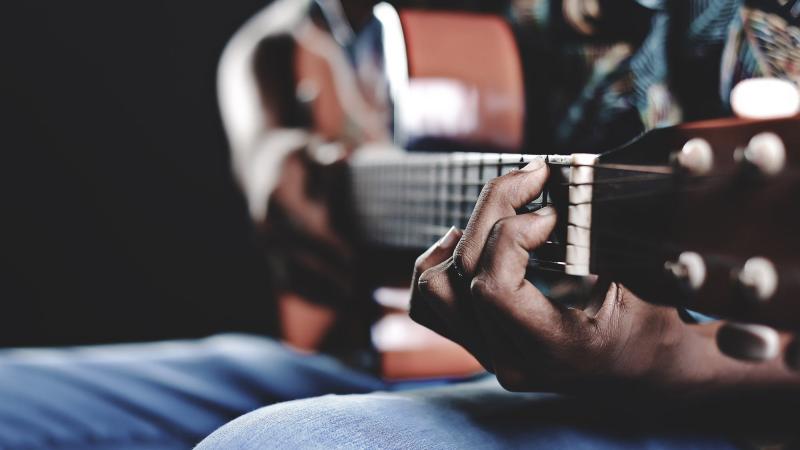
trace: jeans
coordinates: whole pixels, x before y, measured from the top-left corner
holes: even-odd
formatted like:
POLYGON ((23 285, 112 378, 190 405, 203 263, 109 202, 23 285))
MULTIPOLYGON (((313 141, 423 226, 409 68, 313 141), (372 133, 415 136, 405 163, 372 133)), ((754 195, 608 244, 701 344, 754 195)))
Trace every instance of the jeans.
POLYGON ((397 449, 521 448, 532 449, 733 449, 738 447, 732 442, 713 434, 676 428, 660 422, 637 421, 635 417, 626 417, 618 413, 611 415, 603 406, 550 394, 517 394, 504 391, 493 377, 478 381, 451 386, 387 393, 380 392, 363 395, 328 395, 317 398, 288 402, 259 409, 229 423, 201 442, 196 450, 297 448, 310 449, 370 449, 374 448, 397 449))
POLYGON ((167 450, 190 448, 218 427, 245 413, 267 404, 331 393, 364 393, 387 387, 379 379, 352 370, 327 357, 298 354, 269 339, 238 335, 222 335, 202 340, 57 349, 8 350, 0 351, 0 449, 167 450))
POLYGON ((451 386, 406 390, 410 385, 389 385, 373 377, 345 367, 330 357, 298 354, 269 339, 239 335, 223 335, 200 340, 58 349, 0 350, 0 449, 119 450, 169 450, 189 448, 217 429, 199 445, 203 449, 320 448, 640 448, 669 449, 673 448, 722 449, 734 448, 730 442, 713 435, 640 424, 603 412, 600 406, 552 395, 507 393, 491 378, 451 386))

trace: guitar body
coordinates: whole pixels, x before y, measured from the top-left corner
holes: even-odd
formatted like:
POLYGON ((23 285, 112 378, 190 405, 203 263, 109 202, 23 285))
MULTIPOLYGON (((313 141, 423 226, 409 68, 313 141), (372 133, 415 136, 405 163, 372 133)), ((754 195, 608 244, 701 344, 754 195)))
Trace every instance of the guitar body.
MULTIPOLYGON (((365 153, 395 152, 402 148, 441 152, 467 148, 479 148, 499 152, 520 152, 524 131, 524 87, 518 51, 508 24, 500 16, 438 11, 397 11, 383 3, 375 9, 375 21, 372 25, 378 32, 362 32, 350 55, 341 50, 330 34, 312 21, 293 33, 296 42, 293 59, 297 98, 307 109, 311 128, 317 137, 350 158, 365 153)), ((413 261, 422 249, 414 247, 373 246, 356 238, 353 243, 362 262, 357 269, 368 289, 406 297, 405 302, 385 302, 382 295, 376 296, 385 316, 373 326, 373 344, 378 350, 382 375, 391 379, 464 376, 481 371, 480 365, 462 348, 410 321, 407 316, 407 286, 413 261)), ((307 346, 319 339, 318 327, 303 326, 307 317, 322 325, 332 322, 331 315, 310 306, 288 294, 281 302, 285 336, 295 337, 289 340, 307 346)), ((468 194, 477 195, 480 187, 474 186, 468 194)))

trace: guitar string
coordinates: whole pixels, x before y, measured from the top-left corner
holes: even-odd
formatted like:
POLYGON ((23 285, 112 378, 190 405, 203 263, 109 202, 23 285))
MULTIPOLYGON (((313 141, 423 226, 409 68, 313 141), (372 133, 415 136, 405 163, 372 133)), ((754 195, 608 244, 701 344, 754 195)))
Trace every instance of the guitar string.
MULTIPOLYGON (((467 186, 465 182, 448 183, 448 187, 462 188, 462 197, 440 196, 417 198, 411 198, 407 195, 395 199, 383 197, 379 200, 400 200, 407 203, 417 200, 453 203, 467 203, 467 209, 472 209, 473 200, 466 195, 467 186)), ((654 173, 650 171, 644 171, 637 169, 628 169, 623 167, 616 166, 612 167, 599 167, 599 168, 624 172, 648 172, 645 176, 639 176, 635 179, 618 179, 604 180, 591 183, 593 185, 602 183, 612 185, 632 182, 653 181, 659 181, 672 178, 673 174, 663 173, 654 173)), ((664 189, 641 193, 637 195, 615 196, 602 199, 596 199, 596 201, 610 201, 657 195, 666 192, 674 191, 674 189, 664 189)), ((472 211, 465 211, 461 214, 461 207, 454 212, 443 210, 436 211, 433 207, 433 212, 438 216, 448 216, 454 218, 468 219, 472 211)), ((462 164, 453 164, 448 167, 442 167, 445 173, 450 169, 454 170, 463 169, 462 175, 466 178, 466 167, 462 164)), ((413 210, 418 215, 412 219, 425 219, 430 216, 419 216, 419 205, 412 205, 413 210)), ((409 171, 403 169, 405 181, 409 181, 409 171)), ((436 175, 438 171, 429 171, 426 181, 430 181, 430 175, 436 175)), ((442 188, 441 183, 434 183, 433 187, 442 188)), ((554 263, 565 263, 560 261, 545 261, 541 262, 554 263)), ((491 167, 498 166, 498 171, 500 165, 491 164, 485 164, 491 167)), ((604 230, 594 229, 599 233, 604 234, 604 230)), ((479 187, 482 183, 475 182, 475 186, 479 187)), ((486 166, 481 165, 479 173, 486 166)), ((561 185, 576 185, 567 183, 561 183, 561 185)), ((524 162, 521 156, 519 164, 524 162)), ((414 240, 419 240, 420 236, 416 236, 414 240)), ((630 238, 625 238, 626 241, 631 242, 630 238)), ((599 166, 595 165, 590 167, 598 168, 599 166)), ((620 249, 614 249, 617 253, 620 249)), ((423 240, 427 233, 422 236, 423 240)), ((517 164, 507 164, 512 166, 517 164)), ((409 187, 406 182, 405 187, 409 187)))

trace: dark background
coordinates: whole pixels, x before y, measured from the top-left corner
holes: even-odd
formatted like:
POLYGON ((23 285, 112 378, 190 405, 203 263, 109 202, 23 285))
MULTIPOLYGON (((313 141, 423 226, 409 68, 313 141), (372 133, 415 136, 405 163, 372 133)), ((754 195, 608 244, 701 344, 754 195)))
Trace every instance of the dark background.
POLYGON ((269 333, 275 331, 267 268, 255 244, 245 205, 230 174, 226 142, 216 104, 216 64, 226 41, 246 19, 268 3, 264 0, 78 1, 5 2, 0 8, 0 124, 0 187, 0 346, 71 344, 200 336, 228 329, 269 333))

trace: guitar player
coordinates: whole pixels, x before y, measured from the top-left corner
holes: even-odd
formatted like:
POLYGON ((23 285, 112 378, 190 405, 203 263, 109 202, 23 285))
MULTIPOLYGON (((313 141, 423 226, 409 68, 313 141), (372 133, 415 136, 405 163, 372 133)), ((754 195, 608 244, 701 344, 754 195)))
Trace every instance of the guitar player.
MULTIPOLYGON (((552 208, 517 217, 516 211, 539 195, 549 174, 547 165, 534 162, 514 173, 500 178, 485 189, 465 230, 453 228, 417 259, 412 286, 411 318, 466 348, 507 390, 525 392, 563 392, 603 402, 628 401, 657 415, 675 400, 684 406, 715 402, 727 405, 731 396, 758 411, 796 401, 799 379, 791 367, 798 367, 788 334, 777 334, 783 357, 757 363, 740 362, 720 352, 716 338, 722 322, 689 323, 673 308, 648 304, 619 284, 600 279, 583 310, 557 307, 525 279, 529 252, 546 241, 556 223, 552 208)), ((549 83, 533 116, 543 119, 537 129, 536 143, 565 151, 587 151, 619 145, 645 130, 690 120, 730 115, 729 92, 741 79, 768 74, 798 81, 797 68, 790 63, 774 64, 767 50, 747 40, 768 21, 780 16, 791 33, 797 31, 795 18, 768 2, 707 2, 681 6, 672 3, 577 1, 556 2, 512 1, 509 14, 527 27, 521 35, 534 41, 522 46, 528 57, 544 59, 555 66, 532 78, 549 83), (699 25, 710 18, 726 18, 724 26, 699 25), (772 64, 769 69, 750 65, 763 55, 772 64)), ((248 441, 257 445, 300 446, 322 443, 323 447, 356 446, 486 447, 551 445, 529 429, 548 415, 536 405, 539 397, 516 396, 511 404, 503 394, 492 397, 490 388, 460 386, 407 394, 330 397, 268 407, 233 422, 203 442, 202 448, 219 448, 248 441), (484 396, 480 405, 468 404, 468 398, 484 396), (301 426, 286 425, 304 420, 301 426)), ((738 412, 705 419, 707 429, 730 430, 734 423, 753 425, 753 417, 738 412)), ((701 433, 677 446, 735 445, 716 441, 701 433)), ((735 344, 757 354, 763 341, 743 333, 735 344)), ((385 118, 381 97, 360 103, 375 108, 372 117, 385 118)), ((313 140, 284 147, 286 153, 299 148, 315 153, 313 140)), ((323 138, 353 138, 342 130, 323 129, 323 138)), ((356 129, 363 140, 386 138, 368 129, 356 129)), ((591 409, 577 421, 601 413, 581 402, 576 408, 591 409)), ((283 193, 280 182, 272 206, 280 208, 283 193)), ((361 113, 344 109, 342 123, 361 113)), ((303 79, 303 65, 295 63, 295 77, 303 79)), ((699 419, 683 410, 688 422, 699 419)), ((269 118, 280 128, 282 118, 269 118)), ((616 423, 631 418, 621 413, 616 423)), ((263 150, 251 148, 249 158, 263 150)), ((566 447, 578 445, 568 437, 566 447)))
MULTIPOLYGON (((557 219, 552 208, 517 216, 514 211, 538 195, 550 169, 536 161, 489 184, 465 229, 453 228, 418 258, 414 268, 410 314, 414 320, 463 347, 509 391, 561 392, 567 396, 508 393, 491 377, 453 386, 354 396, 329 396, 286 403, 278 402, 328 394, 356 394, 401 387, 307 350, 324 349, 359 364, 351 348, 362 348, 378 311, 356 282, 363 271, 346 230, 342 232, 329 194, 340 163, 361 143, 386 139, 386 101, 375 87, 383 80, 370 69, 371 48, 357 45, 352 37, 370 32, 371 1, 279 0, 247 24, 231 43, 220 65, 221 106, 234 157, 234 166, 282 287, 280 294, 285 340, 306 352, 295 352, 267 339, 225 335, 201 341, 2 353, 0 364, 0 448, 185 448, 240 414, 201 443, 199 448, 457 448, 461 447, 620 448, 739 448, 758 418, 780 421, 769 411, 797 401, 800 377, 792 368, 800 365, 787 347, 793 337, 780 333, 781 357, 756 363, 738 361, 720 353, 714 336, 721 322, 689 323, 673 308, 648 304, 617 283, 600 279, 582 309, 558 309, 524 278, 528 254, 547 238, 557 219), (320 82, 297 86, 288 67, 282 79, 268 69, 302 55, 290 68, 325 74, 320 82), (337 76, 354 76, 358 87, 344 103, 323 82, 337 83, 337 76), (302 108, 304 100, 322 103, 321 109, 302 108), (329 73, 321 54, 337 61, 329 73), (245 414, 266 403, 278 404, 245 414)), ((523 0, 510 2, 468 1, 473 9, 505 14, 517 22, 525 39, 526 65, 545 66, 534 78, 547 87, 525 95, 540 101, 529 116, 541 119, 537 143, 562 151, 614 146, 649 128, 727 114, 729 90, 741 79, 767 75, 796 80, 799 65, 788 49, 758 48, 749 37, 767 25, 798 31, 792 2, 547 1, 523 0), (769 50, 782 56, 774 60, 761 58, 769 50)))

